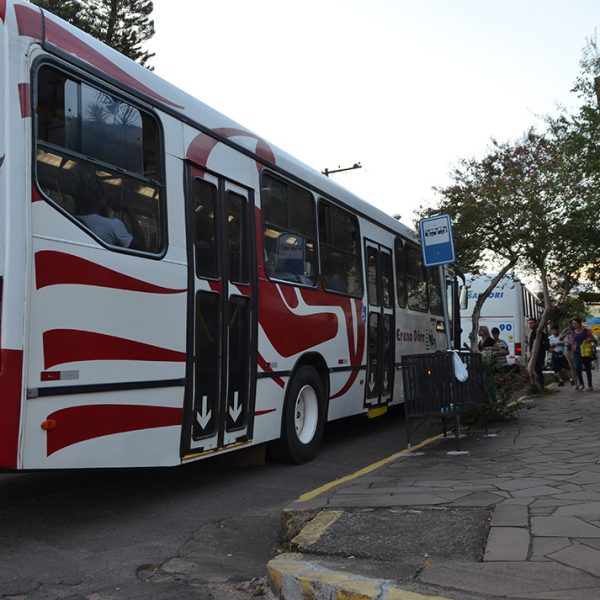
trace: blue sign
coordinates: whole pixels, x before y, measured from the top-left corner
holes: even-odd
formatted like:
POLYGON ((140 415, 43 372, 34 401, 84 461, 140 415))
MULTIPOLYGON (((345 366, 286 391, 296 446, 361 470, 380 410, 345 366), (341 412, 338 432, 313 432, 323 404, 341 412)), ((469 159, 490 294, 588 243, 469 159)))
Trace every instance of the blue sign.
POLYGON ((440 215, 428 218, 421 220, 420 225, 421 242, 423 254, 424 263, 427 267, 452 263, 455 261, 455 256, 453 242, 451 223, 449 215, 440 215))

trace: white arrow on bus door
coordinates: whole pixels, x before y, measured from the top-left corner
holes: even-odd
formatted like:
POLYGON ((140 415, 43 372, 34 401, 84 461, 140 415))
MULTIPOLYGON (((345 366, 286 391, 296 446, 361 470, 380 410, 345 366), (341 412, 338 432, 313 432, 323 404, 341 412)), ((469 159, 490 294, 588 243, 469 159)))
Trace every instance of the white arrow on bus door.
POLYGON ((375 375, 372 371, 369 378, 369 384, 368 382, 369 387, 369 391, 372 392, 374 390, 375 386, 375 375))
POLYGON ((207 396, 202 396, 202 411, 197 411, 196 417, 198 423, 202 429, 206 429, 206 427, 211 419, 212 411, 207 409, 207 396))
POLYGON ((233 421, 236 422, 242 411, 242 406, 238 404, 239 391, 234 392, 234 397, 233 408, 231 405, 229 408, 229 413, 233 421))
POLYGON ((384 374, 383 381, 383 388, 387 390, 388 386, 388 374, 387 369, 384 374))

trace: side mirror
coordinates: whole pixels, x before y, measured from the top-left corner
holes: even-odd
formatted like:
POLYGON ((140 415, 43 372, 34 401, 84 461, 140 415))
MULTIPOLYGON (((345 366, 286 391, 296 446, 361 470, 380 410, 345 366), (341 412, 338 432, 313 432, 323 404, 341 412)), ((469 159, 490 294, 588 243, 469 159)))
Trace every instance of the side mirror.
POLYGON ((461 310, 465 310, 468 306, 468 286, 464 285, 460 287, 459 298, 459 307, 461 310))

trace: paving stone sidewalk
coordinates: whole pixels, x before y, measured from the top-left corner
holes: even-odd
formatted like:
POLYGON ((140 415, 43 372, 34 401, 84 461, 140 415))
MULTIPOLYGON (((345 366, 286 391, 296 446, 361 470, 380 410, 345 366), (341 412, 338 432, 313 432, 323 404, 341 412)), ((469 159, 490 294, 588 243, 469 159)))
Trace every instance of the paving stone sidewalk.
MULTIPOLYGON (((549 395, 524 403, 517 420, 498 425, 496 437, 484 437, 483 432, 470 432, 461 442, 461 448, 469 454, 450 456, 447 452, 455 449, 453 440, 437 440, 425 447, 423 455, 403 456, 371 472, 338 485, 308 501, 290 505, 285 516, 291 536, 301 531, 303 522, 316 515, 340 513, 316 536, 290 544, 292 549, 304 554, 296 555, 297 564, 307 561, 328 571, 326 559, 347 560, 341 568, 347 572, 362 559, 371 563, 371 574, 382 573, 381 581, 406 589, 449 598, 517 598, 559 600, 600 600, 600 391, 579 392, 569 385, 553 389, 549 395), (432 518, 434 510, 444 511, 442 520, 432 518), (454 546, 441 543, 448 538, 456 540, 454 546), (377 535, 377 523, 385 524, 377 535)), ((288 600, 309 596, 287 594, 288 600)), ((595 385, 600 384, 600 376, 594 371, 595 385)), ((376 597, 388 598, 380 591, 376 597)))

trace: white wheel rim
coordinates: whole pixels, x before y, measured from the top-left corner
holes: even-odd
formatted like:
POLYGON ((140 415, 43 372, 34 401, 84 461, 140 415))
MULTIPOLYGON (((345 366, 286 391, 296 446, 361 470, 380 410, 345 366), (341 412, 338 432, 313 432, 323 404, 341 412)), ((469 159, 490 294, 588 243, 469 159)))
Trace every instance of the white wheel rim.
POLYGON ((314 437, 317 428, 318 420, 318 400, 314 389, 310 385, 305 385, 300 390, 296 399, 294 410, 294 421, 297 438, 304 444, 310 443, 314 437))

